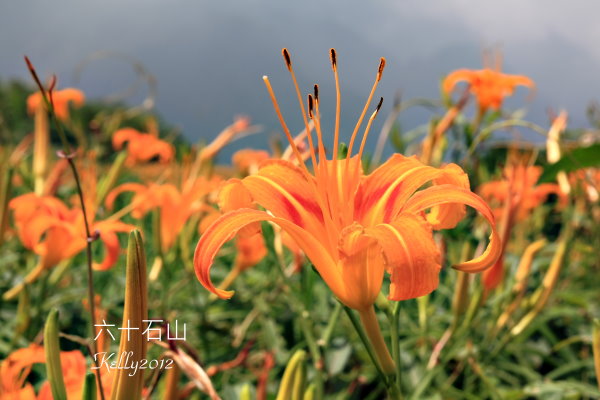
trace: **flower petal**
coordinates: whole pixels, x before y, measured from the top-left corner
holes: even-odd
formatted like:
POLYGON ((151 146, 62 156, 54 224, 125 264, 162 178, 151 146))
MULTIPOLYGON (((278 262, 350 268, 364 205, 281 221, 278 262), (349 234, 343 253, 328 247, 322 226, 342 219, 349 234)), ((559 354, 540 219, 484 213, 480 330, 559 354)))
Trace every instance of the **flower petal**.
MULTIPOLYGON (((396 154, 363 180, 355 197, 355 219, 366 226, 373 226, 379 223, 390 223, 399 214, 405 202, 413 195, 415 191, 428 182, 450 184, 468 188, 468 179, 460 167, 452 163, 443 168, 437 168, 425 165, 414 157, 406 157, 396 154)), ((432 210, 432 222, 437 225, 444 226, 453 226, 462 217, 460 213, 460 206, 445 206, 437 210, 432 210), (453 212, 459 212, 457 216, 449 215, 453 212)))
POLYGON ((210 278, 210 269, 217 253, 224 243, 233 238, 240 229, 249 224, 264 221, 271 221, 278 225, 291 236, 311 260, 322 277, 336 295, 341 296, 345 293, 338 268, 335 262, 317 238, 307 231, 285 219, 274 217, 265 212, 251 209, 240 209, 225 214, 215 221, 206 231, 199 241, 194 254, 194 267, 199 281, 210 291, 225 299, 230 298, 234 292, 216 289, 210 278))
POLYGON ((366 234, 365 228, 358 223, 354 223, 343 230, 340 234, 339 250, 340 254, 340 264, 343 282, 346 289, 346 295, 342 297, 338 296, 343 303, 354 309, 362 310, 373 305, 381 289, 384 271, 384 261, 380 246, 373 236, 366 234))
POLYGON ((465 189, 459 188, 452 185, 440 185, 425 189, 414 195, 405 205, 403 211, 416 214, 437 205, 453 203, 459 203, 467 205, 474 208, 482 214, 490 224, 492 231, 490 235, 490 241, 486 249, 481 256, 469 261, 453 266, 456 269, 467 272, 479 272, 491 267, 500 256, 502 251, 501 241, 496 230, 494 215, 488 205, 477 195, 465 189))
POLYGON ((320 205, 316 199, 318 195, 309 181, 310 177, 306 176, 301 169, 289 162, 280 160, 273 160, 265 163, 255 175, 244 178, 242 182, 256 202, 262 206, 275 216, 288 220, 314 234, 324 232, 323 221, 323 215, 320 205))
MULTIPOLYGON (((427 221, 431 224, 434 229, 447 229, 454 228, 460 220, 462 220, 466 214, 466 209, 464 204, 445 204, 432 207, 430 211, 427 215, 427 221)), ((470 189, 468 176, 457 164, 448 164, 442 168, 443 174, 438 178, 434 179, 433 183, 437 185, 446 184, 450 184, 468 190, 470 189)))
POLYGON ((476 77, 476 71, 465 69, 460 69, 450 73, 443 81, 442 86, 442 90, 446 93, 450 93, 458 82, 465 81, 469 82, 476 77))
POLYGON ((438 285, 441 258, 440 253, 433 239, 431 226, 420 216, 409 214, 401 214, 393 223, 377 225, 368 232, 377 239, 383 250, 385 256, 387 269, 391 276, 389 299, 397 301, 411 299, 425 295, 436 289, 438 285))
POLYGON ((104 259, 99 263, 94 263, 92 267, 96 270, 107 270, 113 267, 117 261, 121 251, 120 244, 116 232, 128 232, 136 228, 135 226, 117 221, 102 221, 95 224, 93 228, 100 232, 100 239, 103 243, 106 251, 104 259))

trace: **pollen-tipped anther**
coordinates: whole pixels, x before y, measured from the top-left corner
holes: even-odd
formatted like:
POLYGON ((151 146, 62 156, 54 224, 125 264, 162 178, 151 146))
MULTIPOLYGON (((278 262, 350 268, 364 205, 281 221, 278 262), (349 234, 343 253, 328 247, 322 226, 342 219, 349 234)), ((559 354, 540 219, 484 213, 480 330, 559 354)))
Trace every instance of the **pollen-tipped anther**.
POLYGON ((283 48, 282 50, 282 54, 284 58, 286 65, 286 66, 290 72, 291 71, 292 67, 290 55, 288 50, 286 49, 288 48, 283 48))
POLYGON ((378 82, 381 78, 386 64, 386 60, 383 56, 380 60, 379 68, 378 69, 377 80, 378 82))

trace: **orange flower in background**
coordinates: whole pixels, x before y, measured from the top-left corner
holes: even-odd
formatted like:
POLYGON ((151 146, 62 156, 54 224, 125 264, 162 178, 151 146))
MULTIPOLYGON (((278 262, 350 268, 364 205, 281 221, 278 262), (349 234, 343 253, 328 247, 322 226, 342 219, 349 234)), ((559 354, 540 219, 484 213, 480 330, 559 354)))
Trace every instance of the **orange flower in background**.
POLYGON ((506 165, 504 172, 505 179, 485 183, 480 186, 479 192, 483 198, 496 205, 493 210, 494 214, 499 221, 502 240, 502 254, 493 267, 483 273, 483 279, 484 285, 488 291, 496 288, 504 280, 504 253, 515 223, 525 220, 531 213, 533 209, 540 206, 547 199, 550 194, 554 194, 558 196, 560 206, 565 206, 568 198, 560 189, 559 185, 551 183, 536 185, 542 171, 542 167, 525 165, 520 161, 506 165))
MULTIPOLYGON (((452 164, 439 169, 424 165, 415 158, 396 154, 369 175, 364 176, 361 160, 369 129, 381 103, 368 121, 357 155, 351 156, 357 134, 385 64, 382 58, 373 88, 351 138, 346 159, 338 160, 339 128, 339 92, 335 51, 331 49, 332 61, 338 92, 338 105, 332 158, 328 159, 324 148, 320 120, 318 91, 309 96, 308 112, 301 106, 306 127, 309 118, 315 123, 316 145, 309 131, 308 140, 314 172, 308 170, 282 117, 268 78, 264 79, 287 137, 299 163, 299 167, 288 161, 276 160, 264 162, 257 174, 234 182, 236 189, 230 193, 233 199, 248 199, 264 207, 266 211, 249 208, 246 201, 239 201, 239 207, 227 212, 213 223, 202 236, 195 251, 194 264, 198 279, 209 290, 222 298, 230 298, 234 292, 217 289, 210 279, 210 269, 218 250, 238 233, 248 235, 247 229, 257 232, 259 221, 270 221, 281 227, 302 249, 332 291, 344 304, 367 314, 380 291, 385 270, 391 275, 389 299, 404 300, 426 295, 437 287, 440 267, 440 257, 432 235, 434 229, 453 228, 465 215, 465 204, 478 209, 493 227, 488 248, 479 258, 454 266, 459 270, 477 272, 492 266, 501 252, 492 212, 482 199, 470 191, 467 176, 457 165, 452 164), (430 181, 433 185, 425 190, 416 191, 430 181)), ((287 67, 293 75, 288 52, 284 50, 287 67)))
POLYGON ((479 188, 480 195, 489 202, 498 206, 492 209, 497 219, 502 218, 504 204, 509 201, 510 212, 514 217, 515 222, 521 221, 527 218, 533 209, 541 205, 547 199, 550 194, 554 194, 558 196, 560 206, 565 206, 568 200, 567 196, 561 191, 559 185, 552 183, 545 183, 536 185, 542 173, 542 168, 538 166, 528 166, 520 163, 506 165, 504 172, 504 179, 492 181, 482 184, 479 188))
POLYGON ((156 208, 160 209, 160 231, 162 252, 167 252, 172 246, 185 224, 192 215, 207 208, 206 203, 203 199, 217 188, 221 181, 217 176, 210 178, 201 177, 188 184, 181 190, 171 183, 163 184, 150 183, 146 185, 137 183, 125 183, 112 190, 106 198, 106 204, 109 209, 113 208, 114 202, 119 195, 124 192, 131 192, 135 193, 130 203, 133 207, 132 216, 137 219, 142 218, 151 210, 156 208))
POLYGON ((127 142, 127 147, 128 157, 126 161, 127 166, 131 166, 139 162, 143 162, 148 161, 157 156, 161 162, 168 162, 174 157, 175 151, 173 146, 169 143, 158 138, 157 136, 150 133, 144 133, 132 128, 124 128, 118 130, 113 134, 112 143, 114 150, 120 150, 127 142))
MULTIPOLYGON (((45 356, 43 346, 32 344, 28 347, 16 350, 9 355, 0 365, 0 399, 18 399, 23 400, 36 399, 40 400, 45 399, 52 399, 51 389, 49 382, 44 382, 37 397, 31 384, 25 382, 33 364, 40 363, 45 363, 45 356)), ((83 386, 87 368, 85 357, 79 350, 72 351, 64 351, 60 353, 61 367, 68 399, 80 399, 82 395, 83 386)))
MULTIPOLYGON (((81 107, 84 103, 85 97, 82 91, 74 88, 67 88, 62 90, 54 90, 52 93, 52 99, 55 113, 57 118, 62 121, 65 121, 69 119, 69 106, 72 105, 76 107, 81 107)), ((45 110, 45 105, 42 94, 39 91, 30 95, 27 99, 27 108, 29 113, 33 114, 39 109, 45 110)))
POLYGON ((459 82, 467 82, 470 88, 470 92, 475 96, 479 105, 480 112, 484 112, 489 109, 498 110, 502 107, 502 103, 505 97, 512 95, 516 86, 524 86, 530 88, 534 88, 534 82, 526 76, 505 74, 500 71, 500 65, 497 65, 494 69, 486 68, 479 70, 459 69, 449 74, 444 80, 442 84, 442 90, 449 95, 459 82))
POLYGON ((44 351, 42 346, 31 344, 29 347, 16 350, 0 363, 0 399, 20 399, 24 400, 37 399, 32 385, 25 382, 31 368, 34 363, 45 363, 45 358, 44 351))
MULTIPOLYGON (((19 237, 24 246, 34 251, 41 258, 36 271, 38 274, 44 269, 53 267, 61 261, 72 257, 84 249, 86 245, 86 234, 82 210, 77 208, 71 209, 58 199, 50 196, 41 197, 31 193, 14 198, 9 204, 9 208, 13 210, 15 223, 19 237)), ((100 238, 106 248, 106 253, 102 262, 93 264, 95 269, 104 270, 111 268, 116 262, 120 253, 120 246, 116 232, 127 232, 135 227, 118 221, 109 220, 95 222, 91 219, 91 230, 99 232, 100 238)))

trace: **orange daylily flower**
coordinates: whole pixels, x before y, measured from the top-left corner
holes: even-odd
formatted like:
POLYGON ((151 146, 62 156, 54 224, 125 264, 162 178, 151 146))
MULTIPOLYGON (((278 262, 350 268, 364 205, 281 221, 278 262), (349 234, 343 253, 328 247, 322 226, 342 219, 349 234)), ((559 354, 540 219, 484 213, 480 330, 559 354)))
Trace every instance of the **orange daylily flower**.
POLYGON ((514 224, 527 218, 532 210, 544 202, 550 194, 557 194, 560 206, 564 206, 568 200, 567 196, 561 191, 559 185, 551 183, 536 185, 543 169, 538 166, 528 166, 520 162, 507 165, 504 170, 505 179, 492 181, 480 185, 479 192, 482 197, 492 203, 498 205, 493 210, 494 215, 501 221, 502 254, 493 267, 483 273, 483 283, 487 290, 495 289, 502 281, 504 276, 504 252, 512 231, 514 224))
POLYGON ((442 88, 445 93, 450 94, 456 85, 462 81, 467 82, 470 86, 470 91, 476 98, 479 105, 480 112, 484 112, 489 109, 497 110, 501 108, 504 98, 513 94, 514 90, 516 86, 524 86, 530 88, 534 88, 534 82, 528 77, 521 75, 513 75, 500 72, 500 67, 498 64, 494 69, 490 68, 486 68, 479 70, 460 69, 452 72, 445 78, 442 84, 442 88))
POLYGON ((24 400, 37 399, 32 385, 25 382, 31 368, 32 364, 45 362, 45 357, 43 347, 38 345, 33 344, 26 348, 19 349, 13 352, 4 360, 0 364, 0 399, 20 399, 24 400))
POLYGON ((122 192, 133 192, 134 196, 131 202, 133 209, 131 215, 135 218, 141 218, 154 208, 160 208, 160 234, 162 251, 167 252, 172 246, 185 224, 193 214, 206 209, 206 204, 202 199, 217 188, 221 181, 217 176, 210 178, 201 177, 196 179, 181 190, 171 183, 163 184, 150 183, 146 185, 138 183, 125 183, 112 190, 107 196, 105 204, 111 210, 115 200, 122 192))
MULTIPOLYGON (((491 210, 483 200, 469 190, 468 176, 454 163, 438 169, 426 166, 413 157, 395 155, 369 175, 364 176, 361 160, 368 132, 381 103, 368 121, 358 154, 351 156, 357 134, 386 62, 382 58, 373 88, 351 138, 346 159, 338 160, 339 128, 339 92, 335 50, 331 54, 338 96, 333 154, 329 160, 324 148, 319 109, 318 91, 309 96, 308 112, 301 106, 306 127, 309 118, 315 123, 316 142, 307 127, 313 173, 308 170, 284 120, 267 77, 263 78, 273 101, 284 131, 300 166, 284 160, 271 160, 264 163, 257 174, 232 182, 237 188, 230 193, 233 199, 249 199, 263 207, 266 211, 249 208, 246 201, 239 201, 239 207, 229 211, 215 221, 202 236, 195 251, 194 264, 197 277, 206 288, 222 298, 230 298, 234 293, 216 288, 210 279, 210 269, 218 250, 238 233, 259 229, 259 222, 268 221, 278 225, 297 243, 341 302, 362 312, 361 317, 373 322, 369 313, 381 288, 385 270, 391 275, 389 299, 404 300, 426 295, 437 287, 440 267, 440 256, 431 234, 434 229, 453 228, 465 214, 465 204, 475 208, 486 218, 492 227, 489 246, 480 257, 457 265, 457 269, 470 272, 482 271, 493 264, 500 254, 500 245, 491 210), (430 182, 432 187, 417 191, 420 187, 430 182)), ((284 56, 288 68, 293 75, 289 55, 284 48, 284 56)), ((385 346, 382 340, 374 346, 385 346)))
POLYGON ((565 206, 568 199, 557 184, 551 183, 536 184, 542 173, 542 168, 538 166, 528 166, 521 163, 507 165, 504 169, 504 179, 492 181, 482 184, 479 188, 479 192, 482 197, 491 203, 498 206, 492 209, 497 219, 500 219, 503 214, 503 206, 508 200, 510 203, 510 209, 514 217, 515 222, 521 221, 527 218, 533 209, 537 207, 545 201, 550 194, 557 195, 561 206, 565 206))
POLYGON ((148 161, 157 156, 161 162, 168 162, 174 157, 175 151, 173 146, 169 143, 158 138, 157 136, 150 133, 144 133, 132 128, 124 128, 118 130, 113 134, 112 143, 114 150, 120 150, 127 142, 127 147, 128 157, 126 161, 126 165, 131 166, 139 162, 148 161))
MULTIPOLYGON (((30 193, 12 199, 8 207, 13 210, 15 223, 19 237, 24 246, 32 250, 42 258, 35 272, 39 273, 44 269, 53 267, 61 261, 72 257, 84 249, 86 245, 86 234, 82 210, 77 208, 71 209, 58 199, 50 196, 40 196, 30 193)), ((134 226, 113 220, 97 221, 90 220, 92 232, 99 232, 101 240, 106 248, 106 254, 101 263, 94 263, 94 268, 100 270, 110 269, 116 262, 120 253, 120 249, 117 232, 129 232, 134 226)))
MULTIPOLYGON (((25 382, 32 365, 38 363, 45 363, 44 347, 36 344, 32 344, 28 347, 16 350, 7 357, 0 365, 0 399, 17 399, 24 400, 35 399, 39 400, 48 399, 52 399, 51 389, 49 382, 44 382, 37 397, 31 384, 25 382)), ((80 399, 82 395, 83 386, 87 368, 85 357, 79 350, 65 351, 60 352, 61 367, 66 391, 68 399, 80 399)))
MULTIPOLYGON (((62 121, 65 121, 69 119, 69 107, 72 103, 73 106, 80 107, 84 104, 85 98, 83 91, 73 88, 66 88, 62 90, 54 90, 52 93, 52 100, 55 113, 57 118, 62 121)), ((33 114, 40 109, 45 110, 45 105, 42 94, 39 91, 30 95, 27 99, 27 108, 29 113, 33 114)))
MULTIPOLYGON (((16 350, 9 355, 0 365, 0 400, 52 400, 52 395, 49 382, 44 382, 40 389, 39 394, 36 396, 32 385, 25 382, 33 364, 46 363, 43 345, 32 344, 28 347, 16 350)), ((84 382, 87 371, 87 363, 83 354, 78 350, 60 352, 61 368, 68 400, 76 400, 81 399, 84 382)), ((110 393, 113 377, 112 370, 101 369, 103 389, 105 393, 110 393)))

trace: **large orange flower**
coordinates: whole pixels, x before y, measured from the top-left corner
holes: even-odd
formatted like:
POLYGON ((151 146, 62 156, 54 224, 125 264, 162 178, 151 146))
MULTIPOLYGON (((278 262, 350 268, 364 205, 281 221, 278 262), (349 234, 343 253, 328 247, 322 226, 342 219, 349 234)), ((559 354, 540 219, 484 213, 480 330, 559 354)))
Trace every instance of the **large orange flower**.
POLYGON ((173 158, 175 151, 171 144, 158 138, 158 137, 150 133, 143 133, 131 128, 124 128, 116 131, 113 135, 112 140, 113 147, 117 150, 120 150, 126 142, 127 146, 128 157, 126 163, 129 167, 139 162, 148 161, 157 156, 161 162, 168 162, 173 158))
MULTIPOLYGON (((201 237, 195 252, 194 263, 197 277, 205 287, 222 298, 230 298, 234 292, 216 289, 210 278, 210 268, 220 247, 243 229, 255 229, 260 221, 270 221, 280 226, 302 249, 335 295, 346 305, 360 311, 370 310, 381 288, 385 270, 391 275, 390 300, 404 300, 424 295, 437 288, 440 265, 440 257, 432 236, 432 230, 453 228, 465 214, 465 204, 478 209, 493 227, 488 248, 479 258, 454 266, 459 270, 477 272, 490 267, 500 254, 500 244, 494 225, 494 217, 487 204, 470 190, 467 175, 455 164, 438 169, 424 165, 415 158, 396 154, 369 175, 364 176, 361 160, 368 132, 377 111, 369 118, 357 156, 351 156, 357 134, 386 62, 382 59, 372 91, 351 137, 346 158, 338 161, 339 125, 339 91, 335 50, 331 54, 337 89, 337 110, 332 157, 328 159, 324 148, 319 109, 318 87, 308 101, 308 114, 300 100, 306 127, 310 119, 315 122, 316 144, 309 133, 308 138, 314 172, 308 170, 282 117, 268 78, 264 79, 287 137, 299 162, 299 167, 283 159, 264 162, 257 174, 234 182, 240 190, 232 191, 240 199, 240 191, 267 211, 249 208, 241 202, 241 208, 229 211, 214 222, 201 237), (431 187, 418 191, 426 183, 432 183, 431 187)), ((288 52, 284 49, 284 59, 295 81, 288 52)), ((300 92, 296 85, 299 100, 300 92)))
POLYGON ((505 74, 498 69, 485 68, 480 70, 459 69, 449 74, 444 80, 442 86, 444 92, 449 94, 459 82, 464 81, 470 85, 470 91, 477 99, 481 112, 491 109, 497 110, 501 108, 504 97, 512 95, 516 86, 525 86, 529 88, 533 88, 534 84, 532 80, 526 76, 505 74))
MULTIPOLYGON (((63 260, 74 256, 86 247, 86 234, 82 211, 78 208, 69 208, 59 199, 49 196, 38 196, 33 193, 29 193, 15 198, 9 204, 9 208, 13 209, 15 223, 19 237, 24 246, 32 250, 41 257, 38 272, 46 268, 51 268, 63 260)), ((102 262, 93 264, 95 269, 104 270, 111 268, 116 262, 120 253, 120 249, 117 232, 127 232, 135 227, 115 220, 108 220, 95 222, 91 220, 91 230, 99 232, 101 241, 105 244, 106 254, 102 262)))

